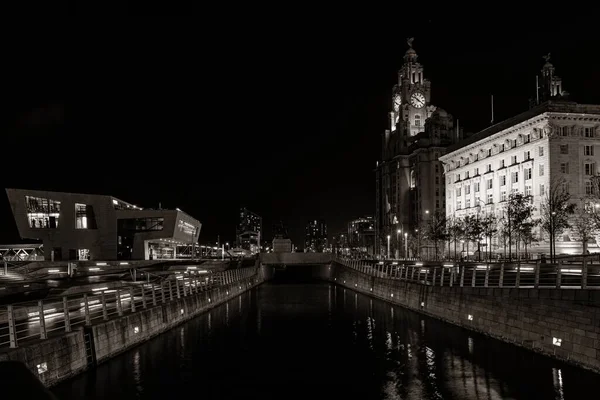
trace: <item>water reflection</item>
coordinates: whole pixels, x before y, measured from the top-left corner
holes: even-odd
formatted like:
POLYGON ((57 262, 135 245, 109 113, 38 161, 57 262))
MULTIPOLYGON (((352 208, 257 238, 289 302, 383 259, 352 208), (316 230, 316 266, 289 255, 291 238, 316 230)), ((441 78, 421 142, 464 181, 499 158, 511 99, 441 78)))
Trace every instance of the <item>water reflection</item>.
POLYGON ((200 390, 195 397, 206 399, 303 399, 321 397, 339 399, 574 399, 588 398, 600 389, 599 376, 536 355, 350 291, 325 284, 299 285, 267 284, 241 296, 100 366, 94 371, 75 378, 53 390, 62 399, 143 399, 186 398, 200 390), (231 307, 238 309, 239 313, 230 314, 231 307), (351 294, 355 301, 346 301, 351 294))

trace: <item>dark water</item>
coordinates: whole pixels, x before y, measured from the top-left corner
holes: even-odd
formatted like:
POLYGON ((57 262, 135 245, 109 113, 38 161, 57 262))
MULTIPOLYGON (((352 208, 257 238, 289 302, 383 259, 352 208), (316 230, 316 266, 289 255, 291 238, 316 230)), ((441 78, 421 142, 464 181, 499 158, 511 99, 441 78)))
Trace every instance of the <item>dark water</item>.
POLYGON ((61 399, 321 399, 600 399, 600 375, 574 368, 467 331, 326 283, 304 284, 279 284, 269 283, 245 294, 184 325, 162 335, 100 366, 96 370, 77 377, 55 388, 54 393, 61 399))

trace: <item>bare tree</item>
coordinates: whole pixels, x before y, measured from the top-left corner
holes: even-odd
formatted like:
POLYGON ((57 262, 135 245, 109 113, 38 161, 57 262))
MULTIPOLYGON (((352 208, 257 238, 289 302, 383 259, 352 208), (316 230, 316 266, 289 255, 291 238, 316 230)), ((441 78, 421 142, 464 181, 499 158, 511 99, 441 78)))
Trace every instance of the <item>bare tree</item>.
POLYGON ((486 214, 484 218, 480 220, 483 236, 486 241, 487 248, 487 258, 490 259, 491 257, 491 248, 492 240, 498 231, 498 220, 495 216, 491 214, 486 214))
MULTIPOLYGON (((452 218, 447 219, 446 225, 446 229, 448 236, 449 246, 452 242, 454 245, 454 259, 457 260, 457 246, 459 241, 463 238, 464 234, 464 225, 462 220, 453 216, 452 218)), ((450 252, 450 245, 449 250, 450 252)))
POLYGON ((527 229, 531 229, 533 227, 528 223, 532 222, 532 216, 535 209, 530 196, 526 196, 521 193, 514 193, 510 195, 505 207, 505 227, 508 238, 509 254, 509 258, 512 258, 512 247, 513 239, 516 244, 516 254, 518 255, 519 249, 519 245, 523 237, 523 235, 527 233, 527 229))
POLYGON ((588 209, 584 206, 580 206, 576 208, 573 226, 573 230, 582 242, 582 254, 587 254, 587 245, 590 240, 593 239, 598 231, 598 217, 594 211, 593 207, 588 209))
POLYGON ((561 179, 553 182, 550 187, 544 200, 541 206, 541 225, 543 230, 549 234, 550 248, 550 258, 553 263, 556 256, 556 237, 563 233, 566 229, 570 228, 569 217, 574 212, 576 205, 571 202, 571 196, 567 190, 565 180, 561 179))
MULTIPOLYGON (((478 215, 470 215, 465 217, 464 221, 465 227, 465 235, 467 242, 467 257, 469 252, 469 241, 477 242, 478 250, 480 250, 480 242, 482 234, 483 229, 478 215)), ((479 251, 479 257, 481 256, 479 251)))
POLYGON ((439 210, 434 213, 432 217, 428 222, 425 234, 428 239, 434 242, 435 254, 435 260, 438 260, 438 246, 439 242, 443 242, 447 239, 448 235, 446 228, 446 220, 445 213, 439 210))

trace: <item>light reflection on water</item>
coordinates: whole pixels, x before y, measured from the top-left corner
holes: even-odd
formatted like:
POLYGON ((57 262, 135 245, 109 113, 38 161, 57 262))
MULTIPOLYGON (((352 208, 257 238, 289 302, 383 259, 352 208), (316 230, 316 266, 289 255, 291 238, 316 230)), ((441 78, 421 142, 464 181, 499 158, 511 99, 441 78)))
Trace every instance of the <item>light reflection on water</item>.
POLYGON ((527 352, 348 290, 324 284, 267 284, 237 298, 98 367, 96 371, 77 377, 53 390, 62 399, 143 399, 186 398, 201 387, 201 399, 302 399, 322 397, 346 399, 577 399, 589 398, 588 393, 599 393, 599 376, 527 352), (354 296, 354 301, 347 302, 348 295, 354 296), (232 307, 240 312, 232 314, 232 307))

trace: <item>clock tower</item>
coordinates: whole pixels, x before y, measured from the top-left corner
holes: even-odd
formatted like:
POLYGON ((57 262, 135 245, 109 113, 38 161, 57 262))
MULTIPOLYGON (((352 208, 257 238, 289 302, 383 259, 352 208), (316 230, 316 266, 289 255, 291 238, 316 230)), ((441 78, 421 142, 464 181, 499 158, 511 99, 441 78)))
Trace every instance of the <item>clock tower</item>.
POLYGON ((409 47, 404 56, 404 62, 398 73, 398 82, 393 86, 389 116, 390 124, 383 135, 382 158, 376 167, 376 252, 391 257, 397 257, 402 254, 406 256, 418 256, 436 251, 435 246, 424 240, 418 239, 419 232, 423 232, 430 219, 443 214, 445 210, 443 168, 438 158, 445 153, 446 147, 454 143, 462 137, 461 133, 454 125, 454 119, 452 115, 430 103, 431 95, 430 81, 425 78, 423 66, 418 62, 417 54, 412 45, 414 39, 410 37, 407 41, 409 47), (421 242, 421 248, 405 254, 406 248, 401 245, 401 237, 421 242), (388 255, 388 241, 390 242, 388 255))
POLYGON ((430 83, 424 76, 424 68, 418 61, 418 56, 412 45, 414 38, 409 38, 407 41, 409 47, 404 56, 404 64, 398 74, 398 83, 394 88, 393 99, 395 119, 391 131, 400 130, 398 125, 403 125, 402 127, 408 137, 414 136, 420 132, 424 131, 425 123, 426 119, 429 118, 435 109, 430 103, 431 92, 430 83))

